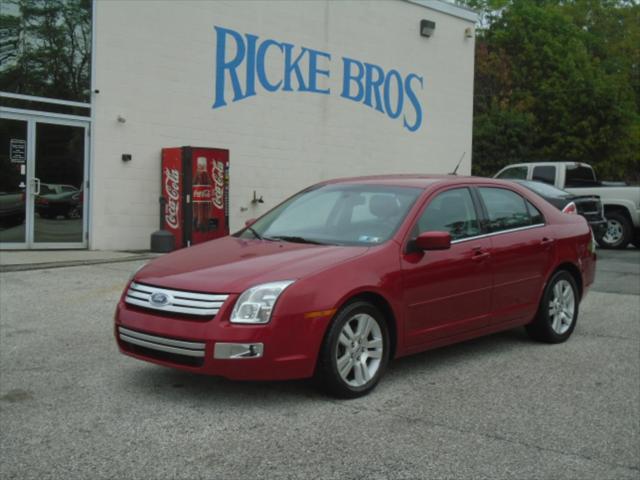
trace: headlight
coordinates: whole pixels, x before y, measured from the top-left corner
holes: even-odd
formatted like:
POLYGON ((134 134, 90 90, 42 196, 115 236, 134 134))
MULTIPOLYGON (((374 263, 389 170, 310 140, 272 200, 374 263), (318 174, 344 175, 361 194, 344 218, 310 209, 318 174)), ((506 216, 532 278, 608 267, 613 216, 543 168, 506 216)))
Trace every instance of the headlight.
POLYGON ((240 295, 232 311, 230 320, 232 323, 255 324, 264 324, 269 322, 275 303, 282 292, 295 281, 292 280, 287 281, 281 281, 262 284, 248 289, 240 295))

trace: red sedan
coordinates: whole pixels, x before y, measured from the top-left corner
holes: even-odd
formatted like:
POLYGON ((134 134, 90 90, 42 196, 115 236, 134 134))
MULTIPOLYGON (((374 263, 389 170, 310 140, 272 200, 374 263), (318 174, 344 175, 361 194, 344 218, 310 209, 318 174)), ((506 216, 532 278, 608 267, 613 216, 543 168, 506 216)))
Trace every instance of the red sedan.
POLYGON ((267 380, 317 377, 329 392, 342 397, 358 397, 373 390, 391 359, 523 325, 534 339, 557 344, 568 339, 576 325, 579 303, 594 280, 596 254, 592 234, 584 217, 562 213, 532 192, 514 183, 482 178, 450 176, 381 176, 335 180, 317 184, 291 197, 236 234, 175 252, 150 262, 133 276, 116 309, 115 332, 120 351, 136 358, 184 370, 242 380, 267 380))

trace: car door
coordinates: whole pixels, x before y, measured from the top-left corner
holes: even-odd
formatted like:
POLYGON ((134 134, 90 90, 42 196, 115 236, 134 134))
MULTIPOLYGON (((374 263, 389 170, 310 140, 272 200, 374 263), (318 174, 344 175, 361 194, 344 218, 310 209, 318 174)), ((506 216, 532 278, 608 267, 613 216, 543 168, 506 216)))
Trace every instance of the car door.
POLYGON ((408 347, 417 346, 439 339, 487 326, 490 309, 490 296, 492 283, 489 252, 490 240, 481 235, 478 206, 474 201, 469 188, 458 187, 443 191, 435 195, 427 204, 413 228, 407 247, 401 261, 405 308, 405 334, 408 347), (452 238, 451 248, 446 250, 417 251, 411 248, 411 241, 419 234, 428 231, 448 231, 452 238))
POLYGON ((491 242, 491 263, 493 278, 492 305, 491 323, 515 322, 532 318, 536 311, 546 275, 550 268, 554 252, 554 240, 552 227, 545 223, 542 213, 530 202, 514 191, 503 187, 486 187, 476 188, 483 205, 485 220, 485 226, 491 242))

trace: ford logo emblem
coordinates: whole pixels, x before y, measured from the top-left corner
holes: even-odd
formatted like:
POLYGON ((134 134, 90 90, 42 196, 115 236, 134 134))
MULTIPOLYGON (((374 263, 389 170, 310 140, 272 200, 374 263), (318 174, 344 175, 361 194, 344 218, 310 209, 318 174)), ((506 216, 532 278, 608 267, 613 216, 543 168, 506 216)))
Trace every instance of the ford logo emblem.
POLYGON ((151 303, 157 306, 165 306, 170 303, 169 302, 169 297, 167 294, 159 292, 155 292, 157 293, 152 294, 150 299, 151 303))

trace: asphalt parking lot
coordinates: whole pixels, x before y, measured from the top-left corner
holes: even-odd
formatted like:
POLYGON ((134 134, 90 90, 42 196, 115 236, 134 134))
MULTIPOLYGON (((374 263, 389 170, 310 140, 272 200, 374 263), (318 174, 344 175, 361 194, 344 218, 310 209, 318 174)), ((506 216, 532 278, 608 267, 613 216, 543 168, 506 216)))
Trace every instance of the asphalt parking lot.
POLYGON ((308 381, 268 383, 242 383, 182 373, 120 356, 112 335, 112 313, 128 275, 142 262, 136 262, 0 273, 0 477, 4 479, 193 478, 289 478, 382 479, 386 478, 640 479, 640 250, 621 251, 600 251, 597 283, 582 304, 578 326, 569 342, 555 346, 532 343, 519 329, 395 361, 377 389, 368 397, 342 402, 319 395, 308 381))

